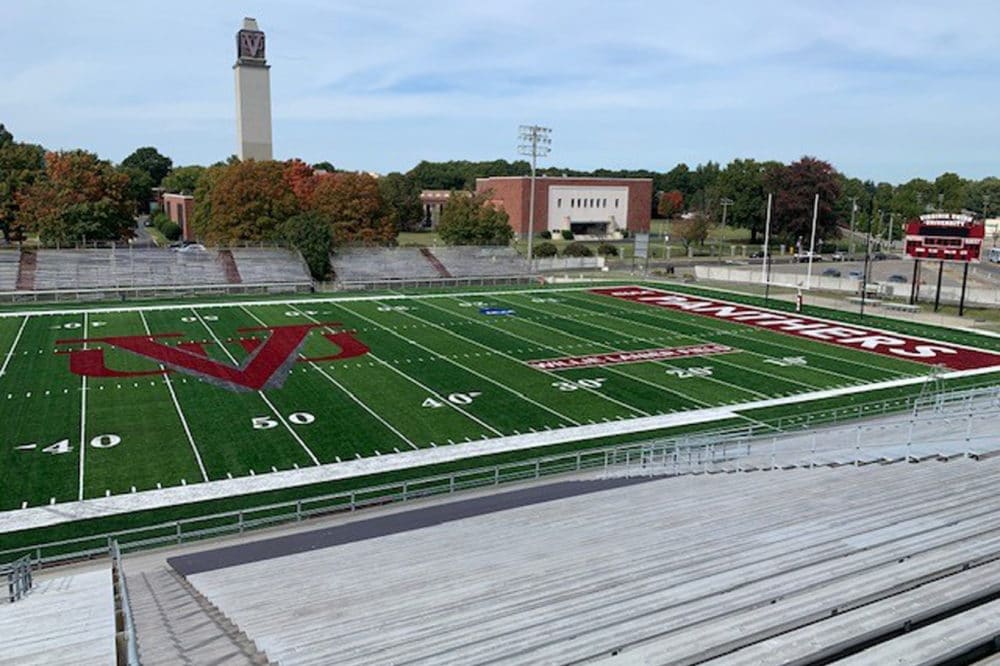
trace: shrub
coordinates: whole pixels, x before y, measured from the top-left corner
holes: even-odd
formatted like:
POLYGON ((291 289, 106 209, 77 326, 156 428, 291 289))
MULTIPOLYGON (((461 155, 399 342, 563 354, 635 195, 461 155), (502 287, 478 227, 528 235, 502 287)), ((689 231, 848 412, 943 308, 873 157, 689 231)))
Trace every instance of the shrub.
POLYGON ((574 238, 574 234, 569 230, 562 230, 561 233, 563 239, 568 241, 572 241, 574 238))
POLYGON ((555 257, 558 253, 556 246, 550 242, 543 242, 533 246, 533 257, 555 257))
POLYGON ((623 229, 622 231, 621 229, 621 234, 622 238, 628 238, 629 236, 629 232, 627 229, 623 229))
POLYGON ((617 257, 619 254, 618 248, 614 245, 607 243, 601 243, 597 249, 597 255, 608 257, 613 256, 617 257))
POLYGON ((160 229, 164 236, 170 241, 175 241, 180 239, 182 231, 180 225, 168 220, 167 222, 161 225, 160 229))
POLYGON ((542 230, 539 235, 542 239, 546 239, 547 240, 552 238, 552 236, 551 231, 547 230, 542 230))
POLYGON ((162 232, 163 230, 163 225, 171 222, 171 221, 165 212, 159 211, 152 218, 152 222, 153 226, 162 232))
POLYGON ((593 256, 592 250, 585 244, 581 242, 572 242, 563 249, 563 256, 570 257, 588 257, 593 256))

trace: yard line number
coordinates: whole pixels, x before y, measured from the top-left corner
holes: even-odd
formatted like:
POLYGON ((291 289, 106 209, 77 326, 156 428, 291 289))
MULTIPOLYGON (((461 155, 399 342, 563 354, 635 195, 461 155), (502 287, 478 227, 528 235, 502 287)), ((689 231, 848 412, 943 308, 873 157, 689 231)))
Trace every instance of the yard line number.
POLYGON ((704 377, 709 377, 713 375, 713 369, 710 365, 703 367, 677 368, 667 370, 665 374, 673 375, 681 379, 704 377))
POLYGON ((598 378, 587 378, 574 381, 568 380, 553 382, 551 385, 561 391, 567 392, 574 391, 581 389, 596 389, 601 388, 606 380, 603 376, 598 378))
MULTIPOLYGON (((254 430, 268 430, 276 427, 280 424, 271 416, 260 416, 251 418, 251 424, 254 430)), ((287 418, 288 422, 294 425, 300 426, 309 425, 315 422, 316 418, 313 414, 306 412, 297 412, 290 414, 287 418)))
MULTIPOLYGON (((462 406, 471 404, 477 398, 483 394, 477 391, 471 391, 466 393, 458 392, 449 394, 446 398, 447 402, 455 405, 462 406)), ((446 403, 431 397, 429 397, 422 402, 422 407, 427 408, 437 408, 444 407, 446 403)))
MULTIPOLYGON (((26 451, 38 449, 42 452, 52 455, 57 455, 69 453, 73 451, 73 447, 68 438, 64 438, 40 449, 37 443, 31 443, 20 445, 15 447, 16 450, 26 451)), ((89 442, 89 445, 94 448, 105 449, 114 447, 118 445, 122 442, 122 438, 115 434, 104 434, 93 437, 89 442)))

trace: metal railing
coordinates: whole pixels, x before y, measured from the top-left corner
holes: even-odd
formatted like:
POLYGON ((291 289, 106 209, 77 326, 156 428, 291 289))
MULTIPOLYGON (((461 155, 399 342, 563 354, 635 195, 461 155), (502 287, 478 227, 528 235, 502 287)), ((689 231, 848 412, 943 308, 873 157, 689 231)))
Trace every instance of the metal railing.
POLYGON ((116 653, 118 666, 140 666, 136 637, 136 632, 130 605, 126 579, 123 568, 121 551, 116 540, 109 540, 108 549, 112 562, 113 591, 114 595, 116 640, 116 653))
POLYGON ((164 298, 181 298, 220 295, 236 295, 308 293, 314 290, 311 282, 290 282, 292 283, 179 285, 143 286, 118 286, 30 291, 0 291, 0 302, 20 303, 25 302, 84 302, 108 300, 140 300, 164 298))
POLYGON ((10 603, 17 601, 24 597, 31 590, 33 583, 33 577, 32 573, 33 565, 32 560, 30 555, 26 555, 7 565, 0 568, 0 572, 5 573, 7 581, 7 596, 10 603))
MULTIPOLYGON (((669 438, 651 439, 614 446, 542 456, 527 460, 446 473, 252 507, 175 520, 152 525, 4 550, 0 552, 0 558, 30 556, 36 566, 106 556, 110 539, 130 551, 195 541, 342 512, 353 512, 363 508, 553 476, 594 471, 608 474, 610 470, 652 470, 651 462, 659 461, 657 473, 691 474, 715 471, 720 463, 754 459, 753 464, 732 466, 732 471, 773 468, 778 464, 774 455, 778 437, 803 437, 817 426, 844 425, 847 421, 905 413, 905 418, 897 419, 900 445, 913 438, 913 409, 920 396, 911 396, 844 408, 834 408, 737 427, 696 432, 669 438)), ((1000 405, 1000 386, 947 392, 942 400, 964 416, 971 396, 984 396, 1000 405)), ((846 457, 858 463, 863 452, 861 425, 851 432, 853 448, 846 457)), ((824 454, 813 436, 811 452, 808 446, 795 450, 800 454, 824 454)), ((871 428, 886 429, 884 421, 871 428)), ((837 443, 837 450, 844 451, 844 445, 837 443)))
POLYGON ((375 291, 422 288, 486 286, 538 284, 540 277, 528 275, 494 276, 408 279, 337 280, 331 283, 320 283, 316 285, 317 291, 325 292, 338 291, 360 291, 364 290, 375 291))

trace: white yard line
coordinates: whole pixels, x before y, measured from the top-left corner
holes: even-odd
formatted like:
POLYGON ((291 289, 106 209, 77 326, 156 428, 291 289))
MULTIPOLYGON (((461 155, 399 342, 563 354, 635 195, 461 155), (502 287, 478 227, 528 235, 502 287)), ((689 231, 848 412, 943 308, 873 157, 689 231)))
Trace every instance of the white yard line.
MULTIPOLYGON (((496 331, 508 336, 519 339, 537 347, 547 348, 558 354, 564 355, 568 354, 557 347, 534 340, 497 326, 433 304, 427 304, 439 311, 468 320, 496 331)), ((614 368, 610 365, 600 366, 600 371, 605 371, 649 386, 661 392, 671 394, 705 407, 710 406, 709 404, 659 384, 614 368)), ((529 319, 523 319, 528 323, 555 331, 563 335, 577 339, 593 345, 615 349, 609 345, 589 340, 529 319)), ((619 404, 624 404, 594 389, 586 389, 601 397, 619 404)), ((539 368, 532 368, 558 378, 565 378, 557 372, 544 370, 539 368)), ((632 406, 630 408, 649 417, 649 413, 632 406)), ((524 364, 523 360, 514 359, 524 364)), ((762 394, 756 394, 762 397, 767 397, 762 394)))
POLYGON ((0 377, 6 374, 6 371, 17 346, 19 342, 25 327, 31 315, 25 317, 18 330, 11 347, 7 353, 3 363, 0 367, 0 377))
MULTIPOLYGON (((209 479, 198 448, 189 427, 188 423, 181 407, 171 380, 164 365, 160 364, 160 369, 164 371, 163 377, 167 387, 186 436, 191 448, 204 481, 208 481, 209 479)), ((139 309, 139 313, 146 333, 150 335, 151 331, 143 311, 139 309)))
MULTIPOLYGON (((79 460, 78 499, 81 502, 84 498, 85 454, 86 448, 86 417, 88 385, 87 376, 83 374, 81 389, 81 409, 79 443, 79 460)), ((84 350, 88 349, 86 340, 89 335, 89 326, 88 313, 83 313, 83 333, 84 337, 83 348, 84 350)))
MULTIPOLYGON (((325 371, 319 364, 311 361, 307 363, 331 383, 339 389, 353 401, 413 449, 419 448, 407 437, 357 397, 349 390, 325 371)), ((315 323, 320 323, 315 318, 307 314, 295 306, 291 302, 285 305, 301 313, 304 317, 311 320, 315 323)), ((263 327, 268 325, 244 306, 243 310, 263 327)), ((327 328, 327 330, 332 332, 332 329, 327 328)))
MULTIPOLYGON (((919 384, 926 380, 922 377, 911 377, 862 386, 847 387, 735 405, 560 429, 417 450, 301 469, 132 493, 96 498, 78 502, 39 506, 0 513, 0 534, 92 518, 241 495, 357 477, 426 465, 450 462, 466 458, 615 435, 627 434, 742 417, 739 412, 761 408, 797 404, 809 401, 919 384)), ((991 368, 945 373, 943 379, 965 377, 996 372, 991 368)))
MULTIPOLYGON (((447 362, 496 386, 522 400, 536 406, 561 419, 580 426, 579 422, 545 405, 502 383, 464 365, 450 358, 400 334, 394 330, 367 317, 356 311, 345 308, 341 308, 404 341, 423 350, 427 353, 447 362)), ((449 334, 462 339, 467 339, 460 335, 438 326, 429 324, 449 334)), ((507 356, 482 344, 475 343, 499 355, 507 356)), ((405 312, 400 313, 412 317, 405 312)), ((424 320, 417 318, 417 320, 423 322, 424 320)), ((634 409, 630 411, 640 411, 634 409)))
MULTIPOLYGON (((269 408, 274 415, 306 453, 317 467, 322 464, 312 451, 279 412, 273 404, 261 390, 256 392, 269 408)), ((213 330, 197 311, 195 308, 191 307, 190 310, 206 329, 222 350, 237 367, 240 364, 213 330)))
MULTIPOLYGON (((806 383, 726 361, 725 354, 712 355, 708 360, 736 369, 749 372, 799 386, 811 390, 817 388, 806 383)), ((627 337, 639 342, 656 345, 657 341, 627 333, 598 324, 592 321, 585 321, 585 325, 627 337)), ((769 397, 768 395, 752 389, 739 386, 714 377, 704 377, 703 379, 764 398, 769 397)), ((530 318, 524 318, 524 320, 538 326, 544 327, 578 339, 587 340, 585 338, 539 322, 530 318)), ((536 312, 543 312, 537 308, 503 299, 496 299, 514 306, 536 312)), ((765 355, 734 347, 734 351, 745 353, 767 358, 765 355)), ((684 366, 672 366, 668 361, 653 361, 662 367, 675 368, 684 366)), ((682 337, 700 344, 705 342, 697 337, 686 335, 682 337)), ((656 329, 647 324, 630 320, 629 324, 656 329)), ((587 311, 583 308, 578 308, 566 303, 560 303, 565 306, 587 311)), ((593 342, 613 349, 609 344, 593 342)), ((564 319, 568 317, 558 317, 564 319)))
MULTIPOLYGON (((633 313, 645 313, 658 318, 665 322, 683 321, 683 324, 708 331, 716 335, 722 333, 731 334, 725 329, 714 328, 698 321, 706 318, 697 314, 692 321, 669 316, 678 312, 664 308, 649 308, 649 310, 623 308, 620 303, 621 302, 604 304, 597 301, 592 301, 603 308, 606 304, 606 308, 612 312, 616 311, 627 315, 633 313)), ((817 340, 816 350, 810 349, 807 350, 802 348, 783 344, 779 341, 773 340, 762 334, 760 343, 770 346, 788 350, 796 354, 808 354, 821 357, 839 363, 861 367, 867 369, 872 367, 860 361, 853 361, 842 357, 832 356, 817 350, 824 348, 829 345, 817 340)), ((858 381, 858 378, 828 370, 823 370, 815 367, 813 369, 818 370, 853 381, 858 381)), ((767 329, 756 328, 752 327, 746 327, 746 331, 740 333, 753 334, 769 333, 767 329)), ((911 376, 906 373, 896 370, 884 368, 879 368, 884 372, 900 377, 911 376)), ((597 313, 596 311, 569 304, 565 305, 583 310, 583 311, 594 312, 600 316, 612 316, 608 313, 597 313)), ((748 350, 741 350, 749 353, 761 356, 766 358, 766 355, 748 350)), ((634 323, 648 327, 652 327, 652 325, 641 322, 634 323)), ((880 354, 876 354, 876 356, 884 359, 889 357, 880 354)), ((853 351, 869 353, 862 349, 857 349, 853 351)), ((698 339, 693 336, 687 335, 689 339, 698 339)), ((759 308, 762 312, 766 310, 765 308, 759 308)), ((770 331, 771 332, 781 334, 777 331, 770 331)), ((800 340, 804 340, 804 338, 796 338, 800 340)), ((904 359, 894 359, 897 360, 906 360, 904 359)), ((735 321, 731 323, 740 323, 735 321)), ((841 325, 845 322, 839 322, 841 325)), ((797 339, 793 337, 790 339, 797 339)))

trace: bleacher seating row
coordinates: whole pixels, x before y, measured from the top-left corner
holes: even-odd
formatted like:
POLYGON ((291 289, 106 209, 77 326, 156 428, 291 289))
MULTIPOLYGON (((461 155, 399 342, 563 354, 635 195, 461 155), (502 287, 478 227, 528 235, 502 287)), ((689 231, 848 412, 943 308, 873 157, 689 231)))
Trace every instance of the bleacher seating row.
MULTIPOLYGON (((33 274, 22 280, 21 289, 37 291, 74 291, 92 289, 250 284, 307 284, 312 281, 300 254, 291 250, 244 248, 227 251, 177 251, 162 249, 110 249, 36 250, 33 274)), ((20 253, 16 251, 0 252, 0 292, 17 290, 20 253)))
POLYGON ((16 286, 20 257, 20 253, 16 251, 0 251, 0 291, 13 291, 16 286))
POLYGON ((851 663, 933 663, 1000 637, 1000 496, 996 492, 1000 458, 692 476, 657 480, 439 524, 430 527, 189 575, 188 580, 276 662, 358 664, 558 663, 611 660, 617 663, 811 663, 839 655, 851 663))
POLYGON ((408 247, 388 248, 345 248, 337 251, 330 259, 338 282, 347 283, 386 280, 432 280, 446 278, 464 278, 525 276, 532 273, 528 262, 511 247, 455 246, 451 247, 417 248, 408 247))

